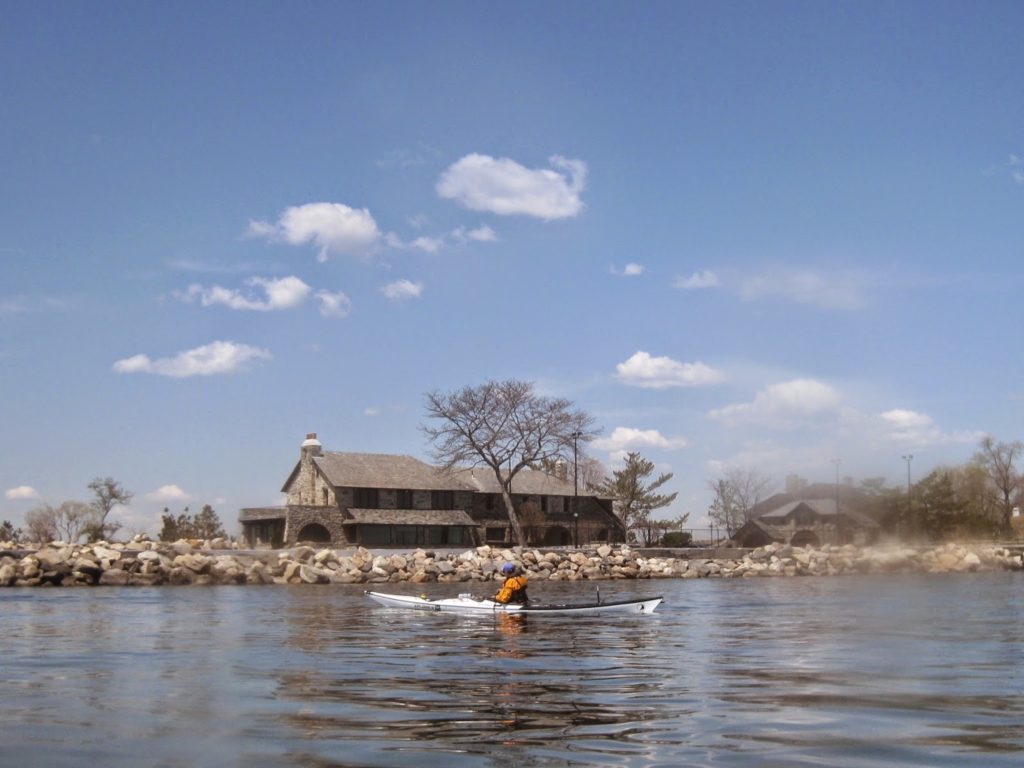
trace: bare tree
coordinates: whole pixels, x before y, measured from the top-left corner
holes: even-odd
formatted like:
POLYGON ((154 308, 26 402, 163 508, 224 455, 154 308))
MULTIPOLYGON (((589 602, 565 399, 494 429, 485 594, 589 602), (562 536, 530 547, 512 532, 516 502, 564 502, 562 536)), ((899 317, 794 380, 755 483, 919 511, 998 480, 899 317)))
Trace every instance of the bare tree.
POLYGON ((589 456, 581 456, 578 461, 576 476, 578 480, 578 486, 580 490, 593 491, 602 483, 607 474, 607 470, 600 460, 589 456))
POLYGON ((730 537, 748 520, 751 511, 765 496, 771 485, 771 478, 751 469, 735 467, 726 471, 723 477, 710 483, 709 487, 715 495, 711 506, 708 511, 709 518, 717 524, 725 528, 730 537))
POLYGON ((24 517, 27 535, 30 541, 37 543, 43 543, 56 540, 58 535, 56 521, 56 509, 47 503, 25 513, 24 517))
POLYGON ((120 483, 111 477, 102 478, 96 477, 87 487, 94 492, 94 499, 92 505, 95 516, 95 523, 86 531, 91 540, 104 539, 112 535, 120 528, 120 524, 106 521, 114 506, 123 505, 128 505, 134 497, 134 493, 127 490, 120 483))
POLYGON ((1022 491, 1022 476, 1014 464, 1024 451, 1024 443, 1017 441, 1010 443, 998 442, 990 435, 986 435, 980 442, 978 451, 973 459, 984 468, 995 490, 1002 517, 1001 524, 1005 532, 1010 530, 1013 508, 1019 504, 1022 491))
POLYGON ((54 520, 58 537, 63 541, 71 543, 77 542, 86 531, 93 517, 93 508, 88 504, 81 501, 70 500, 62 502, 55 511, 54 520))
POLYGON ((560 459, 571 463, 574 446, 584 445, 598 435, 592 428, 593 420, 586 412, 575 409, 570 400, 542 397, 536 394, 532 383, 515 379, 464 388, 450 393, 436 391, 426 394, 426 416, 437 421, 437 425, 425 424, 420 428, 434 445, 433 458, 447 470, 463 466, 485 466, 490 468, 499 484, 513 533, 519 545, 525 545, 526 540, 511 497, 511 488, 514 477, 524 468, 560 459))

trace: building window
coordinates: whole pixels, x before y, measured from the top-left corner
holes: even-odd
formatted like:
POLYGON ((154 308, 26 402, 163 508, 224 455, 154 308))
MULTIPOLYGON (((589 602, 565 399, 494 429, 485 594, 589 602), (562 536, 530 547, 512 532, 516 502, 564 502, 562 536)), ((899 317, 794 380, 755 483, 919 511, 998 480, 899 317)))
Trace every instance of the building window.
POLYGON ((431 495, 432 505, 432 509, 454 509, 454 491, 446 490, 440 491, 432 491, 431 495))
POLYGON ((493 510, 495 507, 495 495, 489 493, 485 498, 485 510, 493 510))
POLYGON ((540 496, 540 507, 542 512, 548 512, 548 496, 540 496))
POLYGON ((355 488, 353 491, 353 507, 369 509, 379 508, 379 493, 377 488, 355 488))
POLYGON ((396 509, 414 509, 413 491, 409 490, 396 490, 396 509))
POLYGON ((491 542, 502 542, 506 541, 507 527, 487 527, 485 533, 486 541, 491 542))
POLYGON ((325 506, 329 504, 329 493, 327 488, 322 488, 322 504, 325 506))

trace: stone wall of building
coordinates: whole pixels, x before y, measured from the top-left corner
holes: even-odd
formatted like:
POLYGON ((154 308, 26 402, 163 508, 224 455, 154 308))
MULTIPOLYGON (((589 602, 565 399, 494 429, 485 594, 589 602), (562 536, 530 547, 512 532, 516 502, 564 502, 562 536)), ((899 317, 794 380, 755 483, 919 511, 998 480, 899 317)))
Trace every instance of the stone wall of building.
POLYGON ((323 526, 331 536, 331 545, 337 547, 349 544, 344 527, 344 515, 341 510, 335 506, 289 505, 287 517, 286 546, 293 546, 299 539, 299 535, 307 525, 315 524, 323 526))

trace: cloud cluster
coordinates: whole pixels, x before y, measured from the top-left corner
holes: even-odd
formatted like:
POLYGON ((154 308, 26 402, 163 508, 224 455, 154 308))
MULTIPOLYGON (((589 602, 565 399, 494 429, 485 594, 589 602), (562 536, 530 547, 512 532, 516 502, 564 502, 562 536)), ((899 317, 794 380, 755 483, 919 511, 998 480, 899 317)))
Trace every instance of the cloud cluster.
POLYGON ((7 500, 28 500, 37 499, 41 496, 36 489, 30 486, 22 485, 6 490, 4 495, 7 500))
POLYGON ((156 502, 162 502, 185 501, 191 500, 192 496, 175 484, 167 484, 151 492, 146 494, 146 499, 156 502))
POLYGON ((1018 155, 1011 154, 1009 160, 1009 168, 1011 176, 1016 183, 1024 184, 1024 162, 1018 155))
POLYGON ((912 410, 900 409, 891 409, 877 415, 881 425, 881 436, 886 441, 909 447, 921 447, 948 444, 977 444, 984 436, 982 431, 964 431, 948 433, 942 431, 929 415, 912 410))
POLYGON ((610 436, 594 440, 592 444, 600 450, 606 450, 613 453, 632 450, 647 449, 674 450, 685 448, 688 444, 685 438, 668 438, 662 435, 659 430, 653 429, 646 430, 627 427, 616 427, 610 436))
POLYGON ((326 317, 347 317, 351 310, 351 302, 344 292, 332 292, 325 290, 313 292, 312 288, 298 277, 290 276, 282 278, 252 277, 245 281, 246 285, 257 290, 258 295, 216 285, 209 287, 194 283, 185 290, 173 293, 180 300, 187 303, 199 301, 203 307, 224 306, 234 310, 267 312, 291 309, 302 305, 312 294, 318 301, 320 314, 326 317))
POLYGON ((284 310, 296 307, 305 302, 311 291, 311 287, 295 275, 282 278, 272 278, 252 277, 244 281, 246 285, 256 289, 262 294, 258 296, 248 295, 239 290, 229 289, 217 285, 207 288, 197 284, 190 285, 186 291, 174 294, 184 302, 199 301, 202 306, 211 306, 222 305, 235 310, 266 311, 284 310))
POLYGON ((312 244, 318 248, 318 260, 323 262, 333 255, 351 255, 362 256, 371 253, 382 237, 381 231, 373 217, 367 209, 355 209, 340 203, 319 202, 290 207, 283 212, 276 223, 261 221, 251 221, 248 228, 248 235, 293 245, 312 244))
POLYGON ((721 383, 725 378, 724 373, 701 362, 683 363, 665 356, 655 357, 644 351, 638 351, 628 359, 616 366, 617 376, 626 385, 654 389, 703 386, 721 383))
POLYGON ((498 238, 497 233, 490 227, 485 224, 469 229, 463 226, 457 227, 448 236, 442 235, 422 235, 407 242, 393 232, 389 232, 385 237, 386 244, 391 248, 420 250, 431 254, 439 252, 447 246, 449 238, 458 243, 478 242, 483 243, 496 242, 498 238))
POLYGON ((147 354, 140 354, 116 361, 113 365, 113 370, 118 373, 130 374, 135 373, 146 373, 174 378, 228 374, 245 371, 259 361, 272 359, 270 352, 264 349, 229 341, 214 341, 212 343, 181 352, 173 357, 151 359, 147 354))
POLYGON ((550 220, 577 216, 584 208, 580 195, 585 187, 587 171, 586 162, 556 156, 549 158, 550 168, 530 169, 508 158, 496 158, 486 155, 473 153, 465 156, 448 167, 441 175, 436 185, 436 191, 443 198, 453 200, 471 210, 484 211, 500 215, 525 215, 550 220))
POLYGON ((421 295, 424 286, 418 282, 414 282, 407 279, 400 279, 384 286, 381 290, 384 295, 389 299, 393 301, 399 301, 417 298, 421 295))
POLYGON ((330 292, 325 290, 321 290, 316 293, 316 297, 320 305, 318 310, 322 316, 327 317, 345 318, 350 314, 352 306, 352 302, 344 292, 330 292))
POLYGON ((853 310, 863 308, 864 302, 860 281, 852 276, 825 276, 814 272, 804 271, 770 273, 745 279, 740 288, 740 297, 747 301, 764 298, 777 298, 828 310, 853 310))
POLYGON ((823 413, 836 413, 842 403, 839 393, 831 386, 815 379, 803 378, 770 385, 756 394, 753 402, 732 404, 709 412, 709 417, 731 426, 749 422, 770 421, 783 425, 800 422, 823 413))
POLYGON ((643 265, 633 262, 629 262, 621 269, 619 269, 613 265, 610 268, 610 272, 614 275, 625 277, 633 277, 642 275, 644 273, 645 269, 643 265))
POLYGON ((677 277, 673 284, 677 288, 683 290, 697 290, 718 287, 720 283, 719 279, 716 273, 710 270, 704 270, 695 272, 688 277, 677 277))

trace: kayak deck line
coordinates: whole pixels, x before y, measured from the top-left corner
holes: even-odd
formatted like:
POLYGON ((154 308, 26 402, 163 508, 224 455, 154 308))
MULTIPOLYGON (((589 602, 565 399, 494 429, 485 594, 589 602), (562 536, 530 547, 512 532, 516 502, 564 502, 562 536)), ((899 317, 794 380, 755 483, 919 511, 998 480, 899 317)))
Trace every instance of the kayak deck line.
POLYGON ((456 598, 429 599, 424 596, 415 596, 366 591, 366 595, 382 606, 399 608, 481 615, 494 613, 548 615, 579 615, 617 613, 652 614, 663 599, 659 596, 575 604, 505 604, 484 598, 477 598, 464 592, 456 598))

